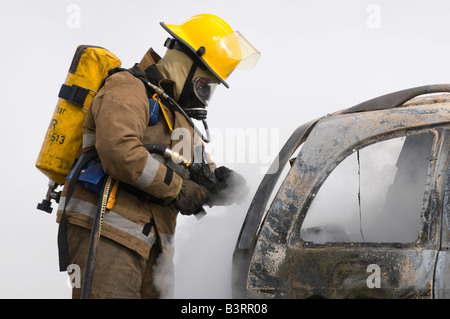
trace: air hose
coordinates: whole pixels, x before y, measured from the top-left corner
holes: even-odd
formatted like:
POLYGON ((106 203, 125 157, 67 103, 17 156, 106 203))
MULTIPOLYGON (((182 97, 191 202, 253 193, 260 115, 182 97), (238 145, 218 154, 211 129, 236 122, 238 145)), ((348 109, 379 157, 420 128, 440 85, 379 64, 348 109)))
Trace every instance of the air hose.
POLYGON ((159 95, 169 101, 172 105, 176 107, 178 111, 182 114, 195 131, 202 139, 205 143, 209 143, 210 141, 210 135, 209 128, 205 119, 202 120, 206 134, 206 138, 203 134, 197 127, 190 117, 187 114, 180 105, 161 88, 153 84, 142 77, 139 78, 143 81, 159 95))

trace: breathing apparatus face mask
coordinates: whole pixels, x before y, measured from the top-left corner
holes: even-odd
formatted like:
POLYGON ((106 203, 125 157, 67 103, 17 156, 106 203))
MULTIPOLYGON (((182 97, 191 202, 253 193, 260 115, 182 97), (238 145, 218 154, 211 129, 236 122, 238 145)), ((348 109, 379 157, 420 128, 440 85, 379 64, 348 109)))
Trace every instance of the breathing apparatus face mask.
POLYGON ((188 76, 179 101, 185 112, 192 118, 199 120, 205 120, 207 116, 207 112, 206 108, 219 82, 210 78, 201 76, 190 79, 194 76, 188 76))
POLYGON ((202 77, 198 77, 192 81, 192 86, 194 94, 199 101, 205 106, 207 106, 215 90, 219 83, 215 81, 208 78, 202 77))

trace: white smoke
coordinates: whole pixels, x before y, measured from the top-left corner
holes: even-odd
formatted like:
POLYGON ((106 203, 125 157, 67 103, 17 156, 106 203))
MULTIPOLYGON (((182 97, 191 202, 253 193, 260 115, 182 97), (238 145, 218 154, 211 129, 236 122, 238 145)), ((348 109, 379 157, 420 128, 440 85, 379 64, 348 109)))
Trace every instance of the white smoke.
POLYGON ((232 256, 241 225, 246 212, 245 206, 232 205, 226 208, 216 208, 207 210, 208 214, 198 222, 193 216, 179 216, 175 241, 176 251, 174 260, 175 266, 175 298, 231 298, 231 270, 232 256))
MULTIPOLYGON (((246 197, 236 205, 224 206, 204 207, 208 214, 199 221, 193 216, 178 216, 174 242, 174 255, 175 277, 174 298, 232 298, 231 285, 232 257, 241 227, 254 194, 270 164, 279 151, 281 140, 278 129, 266 129, 254 128, 222 130, 211 128, 212 140, 206 150, 218 167, 225 166, 242 175, 246 180, 249 191, 246 197)), ((169 279, 169 287, 171 279, 164 275, 164 270, 162 264, 157 266, 158 272, 154 274, 159 277, 160 284, 164 285, 164 278, 169 279)), ((234 193, 238 190, 232 188, 229 192, 234 193)))
POLYGON ((160 295, 160 299, 170 299, 174 297, 174 289, 175 285, 174 270, 173 259, 175 250, 174 249, 174 241, 169 241, 166 245, 164 251, 157 257, 156 263, 153 267, 154 281, 154 285, 156 289, 160 295))

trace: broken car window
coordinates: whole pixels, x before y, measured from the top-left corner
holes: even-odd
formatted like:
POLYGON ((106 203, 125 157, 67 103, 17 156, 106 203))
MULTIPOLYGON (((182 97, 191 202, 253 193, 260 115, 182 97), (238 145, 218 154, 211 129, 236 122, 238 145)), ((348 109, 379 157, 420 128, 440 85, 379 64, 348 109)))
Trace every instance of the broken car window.
POLYGON ((333 170, 319 190, 308 211, 302 224, 300 234, 303 240, 316 243, 335 242, 413 242, 417 240, 421 221, 421 215, 424 201, 426 197, 427 176, 432 156, 432 146, 436 135, 432 130, 421 134, 411 133, 405 136, 379 142, 358 150, 344 160, 333 170))

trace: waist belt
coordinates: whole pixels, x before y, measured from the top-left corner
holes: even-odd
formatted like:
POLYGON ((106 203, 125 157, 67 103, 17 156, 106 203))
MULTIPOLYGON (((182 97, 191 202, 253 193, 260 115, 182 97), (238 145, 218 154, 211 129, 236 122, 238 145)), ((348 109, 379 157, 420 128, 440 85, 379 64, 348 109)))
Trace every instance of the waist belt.
POLYGON ((132 185, 121 182, 119 184, 119 189, 122 189, 127 192, 135 196, 144 204, 148 202, 154 203, 161 206, 168 206, 173 202, 170 200, 164 200, 151 195, 145 192, 140 189, 133 186, 132 185))

